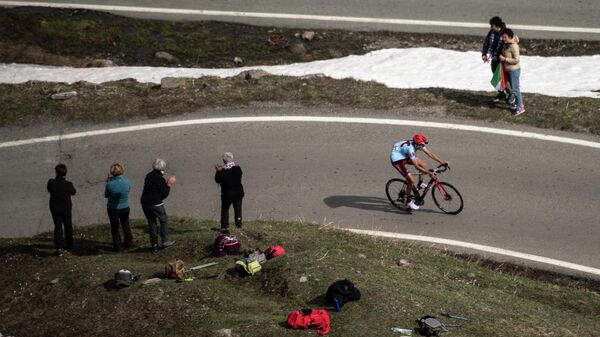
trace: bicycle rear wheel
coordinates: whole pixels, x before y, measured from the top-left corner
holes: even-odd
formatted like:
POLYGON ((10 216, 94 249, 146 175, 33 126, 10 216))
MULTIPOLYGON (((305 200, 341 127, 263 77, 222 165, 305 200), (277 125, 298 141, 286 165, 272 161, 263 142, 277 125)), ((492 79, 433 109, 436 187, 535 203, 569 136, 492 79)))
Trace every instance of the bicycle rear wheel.
POLYGON ((445 182, 440 182, 434 186, 432 190, 432 196, 435 203, 439 209, 448 214, 457 214, 461 212, 463 208, 463 199, 461 195, 456 188, 449 184, 445 182))
POLYGON ((407 184, 405 180, 397 178, 389 180, 386 185, 386 194, 391 204, 397 208, 402 210, 406 210, 405 206, 404 206, 406 198, 406 192, 407 184))

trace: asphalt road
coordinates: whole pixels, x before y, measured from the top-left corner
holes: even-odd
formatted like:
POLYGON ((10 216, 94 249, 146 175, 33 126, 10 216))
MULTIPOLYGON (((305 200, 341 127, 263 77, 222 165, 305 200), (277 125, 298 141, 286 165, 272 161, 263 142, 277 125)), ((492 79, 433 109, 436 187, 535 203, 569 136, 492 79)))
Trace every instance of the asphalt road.
MULTIPOLYGON (((598 18, 600 14, 600 4, 595 0, 564 1, 560 0, 532 0, 528 1, 510 0, 501 2, 490 0, 452 0, 444 1, 434 0, 404 1, 382 0, 371 0, 367 2, 356 0, 289 0, 269 1, 265 0, 251 1, 236 0, 226 1, 194 0, 174 0, 167 3, 162 1, 122 0, 115 1, 81 0, 66 1, 52 1, 52 3, 66 3, 145 7, 221 11, 245 13, 271 13, 351 17, 477 23, 486 25, 490 17, 497 15, 501 17, 511 26, 515 25, 518 35, 523 38, 581 39, 600 40, 598 18), (556 31, 537 31, 518 27, 524 25, 591 28, 596 29, 596 33, 571 33, 556 31)), ((248 23, 258 25, 268 25, 311 28, 336 28, 358 30, 387 30, 417 32, 430 32, 477 35, 484 35, 487 31, 486 27, 472 28, 453 28, 446 25, 441 26, 406 24, 390 24, 343 22, 334 19, 328 20, 310 20, 266 18, 255 18, 247 16, 212 16, 130 13, 126 15, 166 19, 205 20, 213 20, 248 23)))
MULTIPOLYGON (((219 188, 214 182, 214 164, 219 163, 221 152, 232 151, 243 169, 246 192, 244 203, 245 219, 296 219, 345 227, 424 235, 471 242, 528 253, 600 268, 600 209, 600 195, 597 183, 600 179, 600 150, 546 141, 454 130, 377 125, 261 122, 178 127, 90 137, 5 148, 0 148, 0 187, 0 236, 5 237, 25 236, 52 229, 45 186, 57 162, 65 162, 69 167, 69 177, 79 191, 74 198, 74 218, 77 225, 108 222, 103 194, 105 178, 112 162, 124 163, 127 177, 134 183, 131 197, 132 217, 143 217, 139 203, 144 175, 148 172, 155 157, 165 158, 169 165, 167 174, 176 174, 178 181, 166 203, 168 214, 219 220, 219 188), (465 210, 458 216, 445 215, 438 211, 429 196, 422 211, 409 215, 390 207, 383 187, 389 178, 398 175, 389 163, 389 150, 394 141, 418 131, 425 132, 430 138, 430 149, 451 162, 452 170, 441 177, 461 190, 465 200, 465 210)), ((0 129, 0 141, 71 131, 66 129, 47 127, 43 129, 0 129)), ((263 109, 263 113, 276 115, 310 113, 309 109, 263 109)), ((245 116, 255 113, 250 109, 233 112, 245 116)), ((545 134, 573 135, 543 130, 545 134)), ((334 111, 335 115, 343 115, 345 111, 334 111)), ((598 142, 598 137, 587 137, 598 142)))

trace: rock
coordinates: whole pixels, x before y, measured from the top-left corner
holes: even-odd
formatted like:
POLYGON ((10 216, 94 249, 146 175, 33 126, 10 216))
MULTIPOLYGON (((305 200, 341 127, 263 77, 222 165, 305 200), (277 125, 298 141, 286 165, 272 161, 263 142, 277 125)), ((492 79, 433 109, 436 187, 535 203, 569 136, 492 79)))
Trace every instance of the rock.
POLYGON ((300 277, 299 281, 300 283, 304 283, 308 281, 308 277, 304 275, 300 277))
POLYGON ((298 79, 302 80, 306 80, 318 78, 322 78, 326 77, 326 75, 322 73, 315 73, 317 74, 312 74, 304 75, 298 78, 298 79))
POLYGON ((283 48, 284 47, 288 45, 288 41, 286 37, 281 35, 271 35, 267 37, 267 43, 272 46, 275 46, 283 48))
POLYGON ((110 67, 114 66, 114 65, 113 61, 106 59, 94 59, 86 64, 85 66, 88 67, 110 67))
POLYGON ((328 54, 329 54, 331 58, 339 58, 344 56, 343 52, 339 50, 331 48, 329 49, 328 50, 328 54))
POLYGON ((263 70, 254 69, 256 70, 250 70, 242 72, 238 75, 240 77, 246 80, 257 80, 265 76, 269 75, 271 74, 263 70))
POLYGON ((50 98, 54 100, 64 100, 77 96, 77 92, 75 91, 67 91, 69 92, 64 92, 56 93, 51 95, 50 98))
POLYGON ((184 88, 193 86, 193 79, 187 78, 182 78, 166 77, 162 79, 161 80, 161 88, 165 89, 184 88))
POLYGON ((359 256, 357 257, 364 259, 366 258, 366 255, 361 253, 357 255, 359 256))
POLYGON ((240 57, 235 56, 233 60, 234 64, 239 65, 243 64, 244 60, 243 62, 243 59, 240 57))
POLYGON ((399 266, 403 267, 407 267, 411 266, 411 264, 408 260, 404 259, 400 259, 397 263, 399 266))
POLYGON ((309 41, 313 40, 315 36, 315 32, 311 31, 306 31, 301 35, 302 39, 309 41))
POLYGON ((290 45, 289 48, 290 52, 291 52, 296 55, 303 56, 307 53, 307 51, 303 43, 299 42, 301 43, 295 43, 290 45))
POLYGON ((178 61, 178 59, 169 53, 167 52, 160 51, 155 53, 155 57, 161 59, 165 60, 169 62, 173 62, 173 63, 178 61))
POLYGON ((161 282, 161 279, 159 278, 153 278, 146 280, 141 284, 148 285, 155 284, 161 282))
POLYGON ((60 279, 56 278, 52 280, 51 279, 50 284, 56 285, 54 284, 58 284, 59 280, 60 279))
POLYGON ((225 328, 223 329, 222 329, 215 331, 216 336, 223 337, 234 337, 238 336, 237 334, 233 334, 231 329, 227 329, 225 328))

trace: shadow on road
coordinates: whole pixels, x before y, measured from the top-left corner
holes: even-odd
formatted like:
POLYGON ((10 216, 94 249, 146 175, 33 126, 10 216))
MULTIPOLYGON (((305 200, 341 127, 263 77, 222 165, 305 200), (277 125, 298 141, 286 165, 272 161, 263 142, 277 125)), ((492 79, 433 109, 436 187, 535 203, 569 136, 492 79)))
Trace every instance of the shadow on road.
POLYGON ((379 197, 365 196, 339 195, 327 197, 323 200, 326 205, 331 208, 346 207, 375 211, 409 215, 409 213, 394 208, 387 199, 379 197))

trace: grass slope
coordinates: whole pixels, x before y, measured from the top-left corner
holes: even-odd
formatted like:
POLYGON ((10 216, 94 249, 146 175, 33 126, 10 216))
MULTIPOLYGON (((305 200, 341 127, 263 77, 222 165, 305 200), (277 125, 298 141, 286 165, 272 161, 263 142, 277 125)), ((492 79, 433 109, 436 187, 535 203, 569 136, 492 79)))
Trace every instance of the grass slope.
MULTIPOLYGON (((363 298, 344 307, 341 313, 332 312, 332 336, 395 336, 390 327, 415 327, 414 320, 423 315, 447 311, 470 317, 470 321, 448 334, 454 336, 600 336, 600 294, 595 290, 536 281, 528 278, 493 271, 437 251, 405 243, 362 236, 325 227, 289 222, 252 222, 234 233, 240 238, 244 249, 279 244, 286 248, 287 254, 267 262, 261 272, 253 277, 239 278, 229 275, 225 270, 233 266, 236 257, 206 258, 216 233, 208 230, 215 222, 186 219, 172 219, 172 238, 178 242, 172 249, 153 254, 144 249, 119 254, 109 252, 110 237, 108 225, 77 228, 76 250, 62 257, 52 257, 51 232, 27 239, 0 239, 0 257, 6 271, 0 277, 0 333, 19 336, 214 336, 219 329, 232 329, 233 336, 316 336, 315 330, 297 331, 287 329, 285 322, 289 311, 307 307, 317 308, 325 306, 323 295, 328 285, 336 279, 347 278, 353 281, 362 292, 363 298), (167 279, 152 285, 144 285, 139 281, 162 276, 163 266, 172 254, 180 257, 190 266, 217 260, 219 265, 194 272, 195 281, 180 283, 167 279), (114 290, 111 281, 113 273, 125 266, 140 275, 140 280, 130 288, 114 290), (411 266, 401 266, 400 259, 410 260, 411 266), (307 276, 308 282, 298 282, 301 276, 307 276)), ((141 244, 148 240, 142 222, 136 221, 133 238, 141 244)))
MULTIPOLYGON (((0 101, 4 110, 0 117, 0 126, 24 125, 37 125, 47 123, 103 123, 135 119, 174 116, 207 108, 229 107, 233 108, 259 104, 298 105, 308 107, 332 106, 344 109, 350 114, 360 110, 363 117, 370 110, 372 114, 431 118, 450 117, 490 121, 502 121, 544 128, 595 134, 600 135, 600 99, 551 97, 534 94, 527 94, 527 113, 515 118, 511 116, 507 105, 491 103, 493 93, 471 92, 440 88, 403 90, 390 88, 378 83, 315 77, 300 79, 291 77, 266 76, 256 80, 245 80, 243 76, 225 79, 213 78, 189 79, 187 87, 166 90, 156 85, 139 83, 129 80, 93 85, 86 83, 76 83, 72 85, 34 82, 16 85, 0 84, 0 101), (77 90, 78 95, 68 100, 60 101, 48 99, 52 92, 77 90)), ((227 114, 227 109, 222 109, 221 113, 227 114)))
MULTIPOLYGON (((91 122, 96 123, 171 116, 213 107, 242 107, 256 103, 313 106, 333 105, 341 108, 371 110, 381 115, 398 114, 434 118, 446 116, 491 121, 505 121, 545 128, 600 134, 600 100, 588 98, 559 98, 533 94, 524 95, 528 113, 517 118, 512 118, 506 104, 491 104, 493 93, 472 92, 443 89, 397 90, 376 83, 324 78, 303 79, 269 76, 256 80, 203 78, 189 81, 189 85, 174 89, 162 89, 158 86, 127 81, 93 85, 78 83, 73 85, 31 82, 17 85, 0 84, 0 126, 21 126, 51 123, 91 122), (50 93, 77 90, 78 96, 65 101, 49 100, 50 93)), ((455 50, 479 50, 483 37, 387 32, 355 32, 339 30, 315 30, 315 37, 309 41, 301 38, 303 30, 211 22, 172 22, 129 18, 87 10, 61 10, 37 8, 0 8, 0 62, 85 66, 95 59, 110 59, 118 65, 178 66, 195 67, 235 67, 233 57, 241 57, 246 65, 271 65, 333 58, 385 48, 437 47, 455 50), (170 63, 154 56, 160 50, 174 55, 178 59, 170 63)), ((567 56, 600 54, 600 41, 522 40, 520 44, 524 55, 567 56)))

